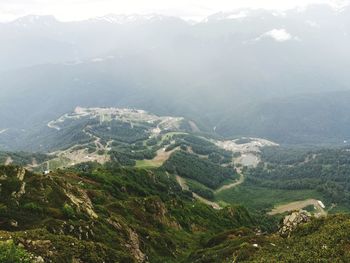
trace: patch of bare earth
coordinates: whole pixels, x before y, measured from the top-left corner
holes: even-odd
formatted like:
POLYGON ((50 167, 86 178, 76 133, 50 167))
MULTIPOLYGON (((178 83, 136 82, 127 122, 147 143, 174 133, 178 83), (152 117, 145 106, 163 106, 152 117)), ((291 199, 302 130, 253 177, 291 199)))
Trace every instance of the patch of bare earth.
POLYGON ((157 155, 156 156, 152 161, 156 163, 160 163, 162 164, 167 160, 169 159, 172 153, 179 149, 178 147, 170 151, 167 151, 163 148, 157 151, 157 155))
POLYGON ((178 183, 182 189, 183 190, 187 190, 188 192, 189 188, 186 183, 185 179, 177 175, 176 174, 176 179, 178 183))
POLYGON ((317 216, 326 216, 327 212, 324 210, 324 206, 322 202, 318 200, 314 199, 307 199, 305 200, 292 202, 287 204, 280 205, 271 210, 268 214, 271 215, 281 214, 287 212, 296 211, 304 208, 310 205, 314 206, 316 211, 315 214, 317 216))
POLYGON ((156 155, 153 159, 149 160, 143 160, 144 164, 147 165, 147 164, 151 166, 159 167, 163 165, 163 163, 169 159, 172 153, 179 149, 179 147, 176 148, 170 151, 167 151, 165 150, 166 148, 159 149, 156 153, 156 155))
POLYGON ((61 157, 67 158, 67 159, 71 160, 72 164, 76 164, 86 162, 97 162, 103 164, 109 161, 109 155, 100 155, 96 153, 91 153, 89 154, 87 149, 80 149, 82 150, 70 151, 62 153, 61 157))
POLYGON ((8 156, 5 162, 5 165, 9 165, 13 163, 13 159, 9 156, 9 158, 8 156))

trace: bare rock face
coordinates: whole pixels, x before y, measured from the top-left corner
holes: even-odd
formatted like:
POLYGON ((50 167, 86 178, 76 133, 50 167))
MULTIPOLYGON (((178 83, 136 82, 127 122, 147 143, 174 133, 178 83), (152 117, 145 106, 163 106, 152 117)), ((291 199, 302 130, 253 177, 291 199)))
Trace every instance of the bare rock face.
POLYGON ((145 262, 146 262, 147 257, 146 256, 140 249, 140 242, 139 237, 137 233, 131 229, 128 229, 129 241, 126 247, 129 248, 136 261, 140 263, 145 262))
POLYGON ((97 220, 98 216, 95 212, 91 201, 87 194, 84 190, 76 188, 73 189, 72 185, 68 184, 67 184, 65 189, 64 190, 64 191, 66 195, 70 200, 77 208, 77 209, 85 212, 92 218, 97 220))
POLYGON ((18 227, 18 222, 14 220, 11 220, 10 223, 11 226, 14 227, 18 227))
POLYGON ((35 258, 34 261, 36 263, 44 263, 44 259, 40 256, 39 256, 35 258))
POLYGON ((308 212, 304 210, 298 210, 300 211, 296 211, 289 215, 288 215, 284 218, 283 223, 280 229, 279 230, 280 235, 283 237, 288 237, 291 235, 292 231, 296 229, 298 225, 309 222, 311 219, 311 214, 308 212))

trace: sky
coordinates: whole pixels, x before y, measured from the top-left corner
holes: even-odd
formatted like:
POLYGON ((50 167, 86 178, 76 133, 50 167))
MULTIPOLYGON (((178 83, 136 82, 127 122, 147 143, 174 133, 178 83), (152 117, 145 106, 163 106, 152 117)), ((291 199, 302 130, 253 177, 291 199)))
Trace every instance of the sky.
POLYGON ((211 14, 222 11, 230 11, 241 8, 259 8, 283 10, 299 7, 303 7, 309 4, 318 3, 327 3, 337 8, 349 3, 349 0, 0 0, 0 21, 10 21, 22 16, 31 14, 40 15, 53 15, 58 19, 63 21, 80 20, 112 13, 119 14, 145 14, 154 13, 173 16, 177 16, 186 19, 200 20, 211 14))

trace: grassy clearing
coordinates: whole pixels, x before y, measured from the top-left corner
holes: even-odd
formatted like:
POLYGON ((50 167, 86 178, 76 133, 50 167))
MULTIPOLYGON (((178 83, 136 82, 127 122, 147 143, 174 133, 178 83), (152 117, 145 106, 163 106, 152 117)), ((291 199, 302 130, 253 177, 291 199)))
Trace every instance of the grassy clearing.
POLYGON ((175 135, 186 135, 189 133, 183 132, 170 132, 165 134, 164 134, 158 144, 159 145, 161 145, 163 142, 164 141, 168 139, 170 139, 175 135))
POLYGON ((252 186, 244 184, 243 185, 220 192, 215 195, 215 200, 218 202, 223 201, 227 203, 236 204, 240 204, 248 208, 256 210, 271 210, 274 206, 291 202, 295 201, 304 200, 309 198, 313 198, 317 199, 324 200, 324 199, 320 193, 314 190, 286 190, 272 189, 260 187, 252 186))
POLYGON ((318 200, 314 199, 304 199, 306 200, 297 201, 284 204, 276 206, 269 212, 267 213, 270 215, 283 214, 283 213, 301 209, 308 208, 310 213, 311 212, 317 215, 327 215, 327 214, 320 204, 318 200), (315 209, 310 210, 310 206, 311 206, 315 209))
POLYGON ((157 152, 157 153, 156 157, 151 160, 137 160, 136 163, 135 167, 142 168, 153 168, 162 166, 166 160, 168 160, 171 154, 177 150, 179 149, 177 148, 174 149, 170 151, 166 151, 163 149, 159 149, 157 152))
POLYGON ((161 166, 162 164, 162 163, 152 160, 136 160, 136 164, 135 167, 138 168, 156 168, 161 166))
POLYGON ((325 210, 330 214, 345 213, 350 213, 350 210, 348 206, 342 205, 337 204, 336 206, 328 206, 328 209, 325 210))
MULTIPOLYGON (((167 147, 163 147, 157 151, 157 155, 154 159, 150 160, 144 159, 146 160, 136 160, 136 164, 135 167, 140 168, 156 168, 162 166, 163 164, 177 148, 171 151, 167 152, 163 150, 167 147)), ((161 146, 163 142, 167 140, 172 140, 173 136, 180 135, 186 135, 189 133, 183 132, 169 132, 165 134, 164 134, 160 140, 158 141, 157 146, 161 146)), ((147 140, 143 142, 143 145, 146 146, 146 144, 147 140)))

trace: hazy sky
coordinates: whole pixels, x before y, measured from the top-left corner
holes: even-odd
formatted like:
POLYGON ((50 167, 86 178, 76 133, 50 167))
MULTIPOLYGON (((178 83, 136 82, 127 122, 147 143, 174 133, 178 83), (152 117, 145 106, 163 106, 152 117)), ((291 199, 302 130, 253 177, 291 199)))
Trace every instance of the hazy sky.
POLYGON ((20 16, 31 14, 45 15, 48 14, 56 16, 59 20, 79 20, 97 16, 101 16, 109 13, 124 14, 141 13, 139 14, 150 13, 158 13, 166 15, 178 16, 189 19, 194 19, 198 20, 218 11, 231 11, 235 9, 246 7, 255 8, 278 9, 287 9, 299 6, 304 6, 311 3, 327 3, 333 6, 339 6, 350 1, 347 0, 0 0, 0 21, 5 21, 12 20, 20 16))

